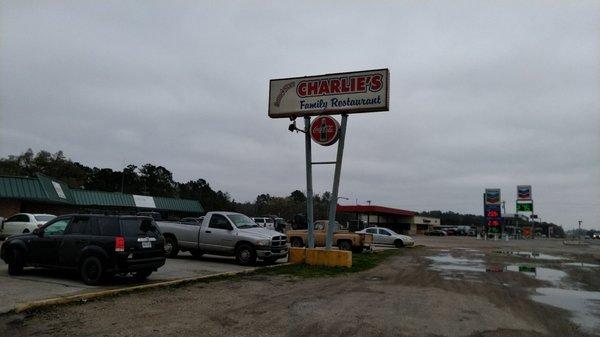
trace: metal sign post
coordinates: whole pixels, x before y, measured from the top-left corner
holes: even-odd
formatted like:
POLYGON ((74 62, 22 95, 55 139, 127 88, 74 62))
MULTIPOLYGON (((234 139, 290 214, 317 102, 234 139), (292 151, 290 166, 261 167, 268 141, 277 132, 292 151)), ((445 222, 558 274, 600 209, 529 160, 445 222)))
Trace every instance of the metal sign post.
POLYGON ((306 170, 307 192, 307 214, 306 218, 307 228, 307 240, 308 248, 314 248, 314 234, 313 211, 313 199, 312 176, 312 163, 311 146, 310 123, 310 119, 309 115, 304 117, 305 125, 305 141, 306 163, 306 170))
POLYGON ((341 170, 343 155, 345 136, 346 132, 347 120, 348 115, 344 114, 342 118, 338 143, 338 147, 337 151, 335 168, 333 185, 329 208, 329 224, 327 229, 326 244, 326 249, 331 249, 333 242, 333 231, 335 224, 335 216, 338 197, 339 184, 340 180, 341 170))
POLYGON ((269 100, 268 115, 272 118, 289 118, 293 121, 288 128, 289 131, 305 132, 306 173, 307 191, 307 244, 309 248, 314 248, 315 244, 314 235, 314 220, 312 174, 312 165, 327 164, 335 164, 335 170, 328 215, 329 223, 326 238, 326 249, 330 249, 333 245, 333 235, 344 146, 348 114, 382 111, 389 111, 389 69, 376 69, 362 71, 327 74, 323 75, 273 79, 269 83, 269 100), (323 146, 330 146, 339 140, 336 161, 312 162, 311 141, 323 146), (298 117, 304 117, 305 125, 304 129, 297 128, 295 120, 298 117), (341 126, 331 115, 342 114, 341 126), (311 115, 315 117, 311 123, 311 115))

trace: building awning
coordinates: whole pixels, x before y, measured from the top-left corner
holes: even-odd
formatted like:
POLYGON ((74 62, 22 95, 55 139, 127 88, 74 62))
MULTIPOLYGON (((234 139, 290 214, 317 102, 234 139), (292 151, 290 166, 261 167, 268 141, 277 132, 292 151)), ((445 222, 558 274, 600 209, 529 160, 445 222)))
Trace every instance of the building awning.
POLYGON ((380 206, 374 205, 339 205, 339 203, 336 207, 336 212, 349 213, 374 214, 381 214, 407 216, 413 216, 417 213, 412 211, 380 206))

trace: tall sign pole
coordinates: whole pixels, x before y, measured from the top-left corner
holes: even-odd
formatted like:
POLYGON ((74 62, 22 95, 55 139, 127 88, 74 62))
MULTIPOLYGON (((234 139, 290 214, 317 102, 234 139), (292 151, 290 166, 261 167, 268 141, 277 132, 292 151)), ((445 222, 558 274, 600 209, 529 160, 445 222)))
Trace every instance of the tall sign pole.
POLYGON ((306 218, 307 228, 307 242, 308 248, 314 248, 314 244, 313 201, 312 173, 312 164, 310 125, 310 116, 304 116, 305 128, 305 141, 306 163, 306 172, 307 194, 307 214, 306 218))
POLYGON ((371 70, 310 76, 275 79, 271 80, 269 86, 269 104, 268 115, 272 118, 289 118, 293 121, 288 130, 305 133, 305 142, 307 197, 307 243, 309 248, 313 248, 315 244, 314 240, 312 170, 312 165, 323 164, 335 164, 334 178, 328 214, 328 224, 326 240, 326 248, 330 250, 333 245, 333 237, 344 146, 348 114, 363 113, 381 111, 389 111, 389 69, 376 69, 371 70), (313 162, 311 152, 311 140, 322 146, 330 146, 339 140, 336 161, 318 162, 313 162), (304 117, 305 125, 303 130, 296 127, 295 121, 296 117, 304 117), (336 119, 330 115, 342 115, 341 127, 336 119))
POLYGON ((501 210, 501 193, 500 189, 494 188, 486 188, 484 195, 484 214, 486 222, 487 233, 493 233, 496 239, 501 230, 502 217, 501 210))
POLYGON ((335 216, 337 204, 339 186, 341 171, 345 138, 347 122, 347 114, 342 115, 342 120, 340 130, 336 160, 332 190, 331 200, 329 206, 329 224, 327 229, 326 244, 326 249, 331 249, 333 242, 333 234, 335 223, 335 216))
POLYGON ((533 221, 534 211, 532 196, 532 190, 531 185, 518 185, 517 188, 516 213, 517 215, 521 212, 530 212, 529 220, 532 220, 530 230, 531 228, 531 239, 535 239, 535 221, 533 221))

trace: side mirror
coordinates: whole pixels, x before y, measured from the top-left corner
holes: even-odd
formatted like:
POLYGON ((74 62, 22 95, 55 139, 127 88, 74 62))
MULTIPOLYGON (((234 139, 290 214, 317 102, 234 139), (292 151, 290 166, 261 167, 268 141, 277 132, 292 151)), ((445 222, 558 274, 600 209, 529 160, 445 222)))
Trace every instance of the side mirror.
POLYGON ((43 235, 43 230, 42 232, 39 228, 35 228, 37 229, 34 229, 32 233, 40 237, 44 236, 43 235))

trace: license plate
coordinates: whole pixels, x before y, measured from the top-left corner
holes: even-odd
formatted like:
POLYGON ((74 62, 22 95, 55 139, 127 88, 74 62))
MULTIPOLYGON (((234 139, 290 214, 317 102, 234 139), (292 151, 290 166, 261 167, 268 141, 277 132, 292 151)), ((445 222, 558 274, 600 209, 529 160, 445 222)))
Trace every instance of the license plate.
POLYGON ((149 241, 143 241, 142 244, 142 248, 150 248, 152 247, 152 243, 149 241))

